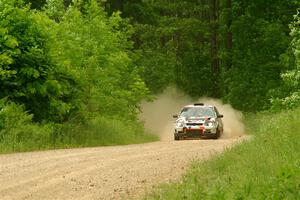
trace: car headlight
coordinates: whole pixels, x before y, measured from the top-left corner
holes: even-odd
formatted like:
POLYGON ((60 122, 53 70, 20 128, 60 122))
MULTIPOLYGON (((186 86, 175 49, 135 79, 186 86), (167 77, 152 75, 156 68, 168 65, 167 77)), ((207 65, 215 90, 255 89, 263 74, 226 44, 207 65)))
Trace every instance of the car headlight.
POLYGON ((217 125, 218 124, 214 121, 208 121, 210 122, 206 122, 205 125, 205 126, 212 127, 216 127, 217 125))
POLYGON ((177 122, 176 126, 179 127, 184 127, 185 123, 181 121, 180 121, 178 122, 177 122))

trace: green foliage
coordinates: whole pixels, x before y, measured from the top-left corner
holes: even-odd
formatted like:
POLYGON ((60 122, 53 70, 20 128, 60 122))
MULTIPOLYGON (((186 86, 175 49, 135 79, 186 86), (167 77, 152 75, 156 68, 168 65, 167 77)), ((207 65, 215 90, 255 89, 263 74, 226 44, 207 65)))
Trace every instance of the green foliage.
POLYGON ((108 18, 96 1, 91 1, 83 6, 81 3, 76 3, 65 12, 61 9, 62 1, 48 1, 46 12, 59 23, 55 23, 41 13, 35 13, 26 8, 15 7, 13 3, 2 5, 2 27, 0 33, 4 36, 1 42, 4 47, 1 51, 1 91, 1 97, 7 97, 14 101, 25 104, 27 110, 34 114, 34 118, 38 120, 47 120, 60 122, 66 120, 74 115, 84 107, 105 115, 126 117, 135 120, 138 112, 139 102, 147 96, 148 91, 138 74, 139 69, 132 61, 129 51, 133 44, 128 39, 132 31, 132 27, 116 13, 108 18))
POLYGON ((41 9, 45 4, 47 0, 24 0, 25 3, 30 4, 30 7, 33 9, 41 9))
POLYGON ((252 1, 248 3, 241 1, 233 1, 233 20, 231 28, 233 33, 233 46, 232 67, 225 75, 225 81, 228 86, 228 93, 225 97, 233 106, 243 110, 251 111, 256 110, 268 109, 271 106, 269 100, 271 91, 282 85, 281 73, 289 68, 289 65, 283 65, 281 61, 282 56, 286 51, 291 40, 288 34, 288 24, 292 19, 292 13, 296 12, 293 2, 285 3, 281 1, 252 1))
POLYGON ((41 126, 32 123, 32 118, 33 116, 25 112, 24 107, 16 104, 7 102, 3 99, 0 102, 0 152, 11 152, 47 148, 49 144, 48 142, 52 132, 52 127, 50 124, 41 126))
POLYGON ((282 61, 286 63, 291 62, 290 60, 292 60, 293 70, 290 70, 281 74, 282 79, 284 82, 283 86, 280 89, 280 93, 275 93, 271 100, 271 101, 273 105, 272 109, 288 108, 293 108, 296 106, 300 105, 300 29, 299 27, 300 23, 300 19, 299 12, 298 10, 298 14, 294 16, 294 20, 295 20, 290 26, 291 30, 290 34, 293 38, 292 42, 291 43, 292 58, 282 61))
POLYGON ((145 48, 135 51, 138 56, 135 61, 140 67, 139 71, 147 86, 151 92, 156 93, 162 92, 163 89, 168 85, 174 83, 175 76, 174 72, 174 68, 176 64, 176 55, 172 52, 165 52, 165 50, 154 50, 148 47, 143 47, 145 48))
POLYGON ((133 44, 128 39, 132 31, 132 27, 124 20, 120 18, 119 13, 114 14, 108 18, 103 10, 95 1, 91 1, 90 4, 86 4, 83 9, 79 4, 69 8, 60 23, 56 26, 57 30, 56 37, 60 39, 53 44, 52 55, 56 61, 61 63, 71 69, 76 71, 82 83, 85 90, 84 99, 87 111, 97 112, 107 116, 117 116, 135 120, 137 115, 140 101, 148 96, 148 91, 143 81, 138 74, 139 69, 133 62, 129 51, 133 44))
POLYGON ((64 2, 61 0, 46 0, 46 4, 45 8, 46 12, 49 17, 49 18, 54 19, 54 20, 59 22, 61 20, 65 13, 65 9, 64 2))
POLYGON ((136 32, 133 38, 139 53, 139 64, 143 66, 141 73, 147 85, 154 94, 160 92, 169 85, 173 84, 182 89, 188 94, 192 96, 208 95, 212 95, 212 79, 210 47, 210 32, 209 7, 209 3, 196 4, 192 1, 142 1, 144 2, 135 1, 135 3, 124 3, 124 15, 132 17, 135 24, 136 32), (133 10, 137 10, 137 13, 133 12, 133 10))
POLYGON ((0 102, 0 153, 27 151, 76 147, 87 147, 103 145, 116 145, 147 142, 157 140, 158 138, 152 135, 145 133, 142 125, 129 122, 128 123, 117 119, 98 116, 90 118, 85 124, 79 121, 74 120, 63 124, 56 124, 52 123, 42 124, 33 123, 32 120, 33 116, 24 110, 24 106, 18 105, 14 103, 8 102, 3 98, 0 102))
POLYGON ((132 59, 137 56, 131 51, 132 43, 129 39, 133 32, 132 26, 120 17, 120 13, 115 13, 108 17, 96 0, 87 1, 74 1, 71 7, 65 8, 66 1, 58 0, 48 0, 43 12, 31 10, 20 1, 11 1, 5 0, 0 3, 0 87, 1 91, 0 98, 6 98, 8 103, 3 103, 3 110, 0 121, 1 128, 0 152, 22 151, 53 148, 67 147, 124 144, 156 140, 158 138, 145 134, 138 120, 139 107, 142 100, 148 98, 148 90, 139 74, 140 69, 132 59))
POLYGON ((292 39, 288 33, 288 25, 292 19, 292 14, 296 12, 296 7, 299 6, 299 1, 283 1, 279 0, 255 1, 226 0, 218 1, 200 1, 196 3, 190 0, 180 1, 141 1, 125 2, 110 0, 105 2, 106 8, 110 13, 114 10, 121 10, 126 17, 131 17, 136 31, 133 37, 139 56, 138 62, 143 68, 141 75, 152 92, 156 93, 161 91, 170 84, 174 84, 192 97, 207 96, 217 96, 230 103, 235 107, 247 111, 253 111, 269 109, 271 105, 269 100, 283 84, 281 74, 292 67, 289 63, 283 63, 282 59, 291 60, 290 54, 285 54, 292 39), (214 36, 217 44, 215 50, 213 40, 214 36), (214 10, 213 2, 218 2, 214 10), (230 1, 232 6, 227 6, 230 1))
POLYGON ((62 125, 57 125, 55 132, 53 136, 53 145, 55 148, 64 147, 83 147, 115 145, 120 145, 136 143, 141 143, 155 141, 159 138, 155 136, 145 133, 142 124, 135 124, 131 122, 127 123, 122 120, 112 118, 97 116, 88 121, 86 125, 70 123, 62 125))
POLYGON ((7 97, 11 100, 25 105, 26 109, 33 113, 35 120, 39 121, 44 120, 62 121, 71 115, 72 110, 78 110, 77 105, 72 103, 73 95, 72 88, 77 86, 71 73, 60 67, 52 60, 49 53, 50 49, 49 43, 53 38, 48 27, 54 24, 47 17, 41 13, 36 13, 25 7, 15 1, 4 1, 0 6, 0 25, 1 29, 0 34, 3 36, 0 40, 1 46, 0 66, 1 70, 0 76, 0 98, 7 97))
POLYGON ((300 132, 299 122, 300 108, 275 114, 262 114, 249 116, 247 122, 248 133, 252 135, 253 138, 227 151, 223 154, 204 162, 195 162, 180 182, 159 187, 151 194, 144 199, 299 199, 300 195, 300 153, 298 150, 300 143, 300 134, 296 134, 300 132))

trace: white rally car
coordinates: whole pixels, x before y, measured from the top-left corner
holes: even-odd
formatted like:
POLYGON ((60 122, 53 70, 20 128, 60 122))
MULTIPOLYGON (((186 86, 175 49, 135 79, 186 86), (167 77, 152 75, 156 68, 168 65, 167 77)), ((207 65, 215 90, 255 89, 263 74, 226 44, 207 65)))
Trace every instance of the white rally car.
POLYGON ((202 103, 194 103, 196 104, 184 106, 179 114, 180 115, 173 115, 174 118, 176 118, 175 126, 174 139, 179 140, 183 138, 212 138, 216 139, 220 137, 223 133, 223 123, 221 119, 224 116, 219 113, 216 107, 211 105, 206 105, 202 103))

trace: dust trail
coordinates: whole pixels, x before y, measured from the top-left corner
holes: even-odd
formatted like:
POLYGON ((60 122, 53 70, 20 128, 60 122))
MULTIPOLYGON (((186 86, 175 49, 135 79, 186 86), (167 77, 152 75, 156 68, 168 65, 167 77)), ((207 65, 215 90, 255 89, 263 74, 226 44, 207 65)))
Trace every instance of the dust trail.
MULTIPOLYGON (((150 133, 158 135, 162 141, 173 140, 173 135, 174 129, 173 125, 175 120, 172 117, 173 114, 177 114, 183 106, 197 102, 193 100, 182 92, 178 90, 173 87, 169 87, 161 94, 157 96, 155 101, 151 102, 142 102, 142 110, 141 119, 144 123, 145 127, 150 133)), ((224 115, 223 121, 224 127, 224 131, 223 138, 229 138, 241 136, 244 134, 244 125, 242 121, 243 117, 242 113, 234 109, 228 104, 223 104, 220 100, 208 98, 201 98, 197 101, 208 104, 216 106, 220 113, 224 115)))
POLYGON ((173 124, 175 120, 172 117, 173 114, 177 114, 183 106, 190 103, 191 99, 183 93, 173 87, 169 87, 161 94, 157 96, 155 101, 151 102, 146 102, 142 103, 142 111, 141 118, 144 123, 145 127, 150 133, 158 135, 162 141, 173 140, 173 135, 174 131, 173 124))
POLYGON ((220 114, 223 114, 224 116, 222 119, 224 127, 224 133, 222 137, 223 138, 230 138, 237 137, 241 136, 245 134, 245 129, 243 121, 243 116, 241 112, 234 109, 231 105, 222 103, 222 101, 220 100, 209 98, 204 97, 199 99, 199 102, 203 102, 203 103, 212 105, 216 106, 220 114))

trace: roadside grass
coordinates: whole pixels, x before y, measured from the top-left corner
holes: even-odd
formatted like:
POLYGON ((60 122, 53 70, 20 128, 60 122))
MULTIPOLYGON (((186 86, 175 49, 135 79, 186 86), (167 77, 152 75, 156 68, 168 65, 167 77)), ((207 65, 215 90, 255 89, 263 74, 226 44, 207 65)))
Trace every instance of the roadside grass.
POLYGON ((33 116, 24 111, 24 107, 11 103, 0 110, 0 153, 6 153, 30 151, 54 149, 66 148, 89 147, 115 145, 122 145, 155 141, 160 140, 157 136, 145 133, 145 131, 142 124, 134 121, 125 121, 111 117, 97 116, 86 119, 84 123, 79 121, 68 122, 63 124, 48 123, 44 124, 33 123, 32 118, 33 116))
POLYGON ((141 124, 126 124, 122 121, 115 119, 111 119, 109 120, 103 117, 99 118, 93 120, 86 125, 69 123, 70 124, 51 124, 43 125, 31 124, 9 130, 9 134, 3 138, 0 143, 0 153, 6 153, 21 152, 43 150, 70 148, 90 147, 103 146, 122 145, 142 143, 150 142, 160 140, 157 136, 146 133, 145 132, 141 124))
POLYGON ((247 116, 245 121, 248 133, 254 136, 251 140, 243 142, 243 144, 235 146, 234 148, 226 150, 224 154, 214 157, 208 161, 198 161, 193 164, 187 173, 180 182, 160 186, 143 199, 218 199, 270 199, 274 200, 285 199, 300 199, 300 108, 290 111, 285 111, 275 114, 260 114, 247 116))
POLYGON ((60 146, 64 146, 66 144, 71 144, 71 147, 101 146, 122 145, 155 141, 159 140, 158 136, 146 133, 142 124, 130 121, 127 122, 112 118, 98 116, 88 121, 87 125, 80 125, 74 128, 74 124, 70 124, 69 126, 63 125, 56 133, 56 145, 60 146))

